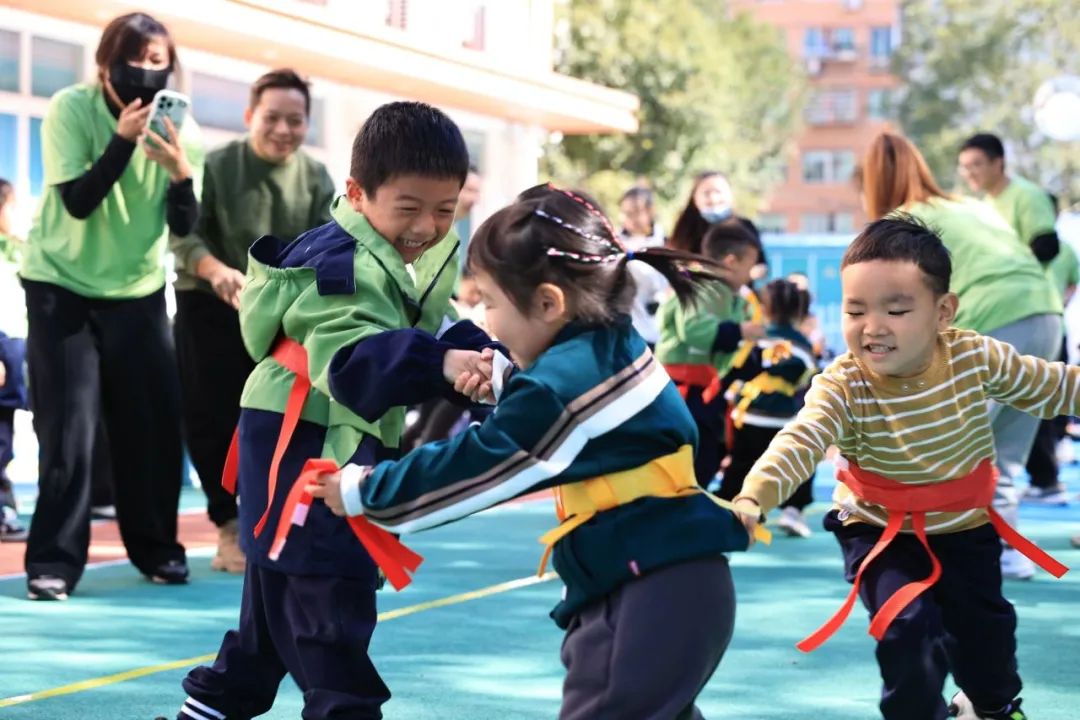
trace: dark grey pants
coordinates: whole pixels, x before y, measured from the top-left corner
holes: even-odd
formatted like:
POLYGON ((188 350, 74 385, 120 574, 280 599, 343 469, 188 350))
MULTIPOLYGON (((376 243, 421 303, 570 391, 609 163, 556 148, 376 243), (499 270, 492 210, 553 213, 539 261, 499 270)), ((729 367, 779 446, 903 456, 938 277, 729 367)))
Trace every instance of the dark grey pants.
POLYGON ((615 592, 589 606, 572 620, 563 643, 561 658, 567 671, 559 720, 698 720, 703 718, 694 701, 715 671, 731 639, 735 613, 735 594, 727 560, 723 556, 686 562, 659 569, 621 587, 615 592))

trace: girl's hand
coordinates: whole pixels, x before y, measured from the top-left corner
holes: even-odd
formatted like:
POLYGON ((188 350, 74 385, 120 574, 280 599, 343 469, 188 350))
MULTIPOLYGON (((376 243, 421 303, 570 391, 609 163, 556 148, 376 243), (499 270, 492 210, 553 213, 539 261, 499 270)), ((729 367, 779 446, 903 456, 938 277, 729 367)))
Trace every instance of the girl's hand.
POLYGON ((137 141, 143 133, 146 127, 151 106, 142 107, 142 100, 137 98, 122 108, 117 123, 116 133, 125 139, 133 143, 137 141))
POLYGON ((474 402, 484 402, 493 398, 491 381, 493 352, 489 347, 480 352, 465 350, 450 350, 445 353, 443 370, 445 379, 453 383, 455 391, 468 397, 474 402))
POLYGON ((346 514, 341 491, 341 472, 336 472, 331 474, 320 474, 315 482, 306 486, 305 490, 314 497, 322 499, 327 506, 335 515, 344 517, 346 514))
POLYGON ((740 496, 735 498, 734 505, 737 511, 736 516, 746 529, 749 537, 748 550, 756 542, 755 533, 761 512, 761 508, 757 501, 747 496, 740 496))
POLYGON ((176 183, 188 179, 191 175, 191 168, 173 122, 167 117, 163 117, 164 122, 169 135, 168 142, 147 126, 140 142, 144 151, 149 158, 163 167, 168 173, 172 182, 176 183))

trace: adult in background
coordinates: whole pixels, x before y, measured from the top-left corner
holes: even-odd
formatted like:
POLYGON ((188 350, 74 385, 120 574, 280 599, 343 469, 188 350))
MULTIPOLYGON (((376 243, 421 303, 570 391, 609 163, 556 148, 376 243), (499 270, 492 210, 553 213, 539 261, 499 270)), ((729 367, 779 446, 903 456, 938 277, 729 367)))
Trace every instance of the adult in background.
MULTIPOLYGON (((646 248, 664 246, 666 238, 656 219, 653 192, 648 188, 635 186, 625 192, 619 202, 619 211, 621 222, 619 237, 629 251, 637 252, 646 248)), ((659 329, 655 316, 660 304, 665 298, 670 286, 662 274, 644 262, 632 260, 627 268, 635 283, 635 295, 631 311, 632 322, 636 330, 650 346, 654 348, 659 338, 659 329)))
MULTIPOLYGON (((1014 346, 1022 354, 1048 359, 1056 358, 1060 348, 1062 303, 1033 253, 1019 241, 1015 232, 988 204, 972 199, 953 198, 940 189, 919 151, 906 137, 882 132, 871 143, 860 166, 864 206, 870 219, 877 219, 899 210, 910 214, 936 230, 952 256, 953 268, 950 290, 959 296, 959 309, 954 325, 990 336, 1014 346)), ((990 412, 999 479, 994 505, 1010 524, 1016 527, 1018 499, 1013 481, 1025 467, 1038 427, 1038 419, 1020 411, 992 402, 990 412)), ((1025 579, 1034 576, 1034 565, 1015 549, 1006 548, 1002 555, 1002 573, 1007 577, 1025 579)), ((921 436, 913 433, 911 441, 916 443, 921 436)), ((918 386, 903 390, 919 393, 918 386)), ((928 518, 928 530, 932 529, 933 518, 928 518)))
MULTIPOLYGON (((981 194, 1013 228, 1021 240, 1029 244, 1036 256, 1043 264, 1046 274, 1062 296, 1063 304, 1067 305, 1075 289, 1078 275, 1078 258, 1069 243, 1060 243, 1055 229, 1057 220, 1056 203, 1044 189, 1027 179, 1005 171, 1004 145, 996 135, 981 133, 968 138, 961 147, 958 159, 958 171, 972 191, 981 194)), ((1056 445, 1065 435, 1066 417, 1041 421, 1026 467, 1032 483, 1023 494, 1023 501, 1047 504, 1067 504, 1069 495, 1059 479, 1056 445)), ((1067 352, 1063 335, 1059 359, 1067 361, 1067 352)))
POLYGON ((167 229, 185 235, 194 225, 198 211, 194 181, 202 170, 197 125, 188 117, 179 133, 170 125, 167 139, 147 128, 150 102, 178 68, 176 49, 165 26, 144 13, 131 13, 114 19, 105 28, 96 52, 97 81, 65 88, 51 98, 41 127, 45 190, 29 236, 21 271, 29 320, 27 353, 34 424, 40 447, 39 494, 32 520, 25 558, 29 598, 37 600, 65 599, 79 581, 87 559, 93 449, 99 413, 105 418, 114 476, 117 522, 129 559, 148 579, 164 584, 186 583, 188 572, 184 548, 177 540, 177 515, 182 469, 178 380, 165 307, 163 255, 167 229))
POLYGON ((221 477, 229 445, 238 420, 240 396, 254 364, 242 342, 238 315, 239 295, 244 286, 249 246, 258 238, 268 234, 289 241, 308 229, 328 223, 335 188, 325 166, 300 149, 309 128, 311 101, 308 84, 292 69, 278 69, 265 74, 253 84, 244 119, 249 133, 207 154, 200 216, 193 232, 185 236, 172 235, 170 243, 176 258, 176 284, 177 310, 174 329, 182 388, 183 421, 189 452, 208 500, 208 515, 218 529, 218 549, 210 565, 212 569, 242 574, 246 559, 238 544, 236 499, 221 487, 221 477))

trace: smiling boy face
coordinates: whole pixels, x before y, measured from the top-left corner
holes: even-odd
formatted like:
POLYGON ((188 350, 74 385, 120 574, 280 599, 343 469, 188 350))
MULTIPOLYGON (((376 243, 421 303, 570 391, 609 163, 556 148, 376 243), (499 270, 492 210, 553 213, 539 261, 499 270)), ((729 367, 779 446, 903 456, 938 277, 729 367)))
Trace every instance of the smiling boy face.
POLYGON ((843 334, 849 349, 855 357, 876 373, 887 376, 902 377, 917 375, 928 368, 933 359, 938 333, 948 328, 955 316, 958 298, 952 293, 936 294, 927 283, 923 271, 912 261, 869 260, 848 265, 841 272, 843 299, 843 334))
POLYGON ((346 195, 353 209, 365 216, 371 226, 397 250, 406 264, 413 263, 429 248, 444 238, 449 232, 452 225, 461 184, 457 179, 406 174, 391 177, 369 196, 354 179, 349 178, 346 184, 346 195))

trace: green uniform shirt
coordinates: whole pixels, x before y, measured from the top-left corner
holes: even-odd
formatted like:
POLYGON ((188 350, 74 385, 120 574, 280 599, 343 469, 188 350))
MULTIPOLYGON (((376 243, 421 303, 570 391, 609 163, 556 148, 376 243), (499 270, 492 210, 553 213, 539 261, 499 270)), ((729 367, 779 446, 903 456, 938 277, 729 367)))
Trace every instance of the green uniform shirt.
POLYGON ((714 282, 706 285, 698 292, 698 299, 695 305, 684 308, 673 294, 662 304, 657 315, 660 328, 660 338, 656 347, 656 357, 663 364, 713 365, 722 376, 728 371, 735 352, 718 352, 714 350, 718 327, 722 322, 729 321, 740 323, 748 319, 746 304, 741 295, 722 282, 714 282))
POLYGON ((959 296, 959 308, 955 323, 957 327, 986 334, 1019 320, 1039 314, 1062 314, 1063 308, 1059 294, 1048 279, 1042 267, 1027 246, 1018 242, 1017 235, 988 204, 972 199, 951 200, 935 198, 903 209, 937 231, 952 258, 952 274, 950 290, 959 296))
POLYGON ((1029 245, 1033 238, 1041 234, 1054 231, 1056 222, 1056 213, 1049 195, 1039 186, 1023 177, 1011 176, 1008 185, 998 196, 986 198, 997 211, 1016 232, 1022 242, 1029 245))
POLYGON ((247 271, 247 248, 261 236, 268 233, 284 240, 292 240, 306 230, 330 222, 330 206, 335 194, 334 185, 324 165, 300 150, 294 153, 283 164, 272 164, 258 157, 252 149, 248 138, 240 138, 209 153, 206 160, 199 219, 192 233, 182 237, 170 234, 170 247, 176 258, 176 290, 197 289, 212 293, 209 283, 196 276, 197 265, 206 255, 212 255, 225 264, 241 271, 247 271))
MULTIPOLYGON (((78 220, 67 213, 56 185, 80 178, 104 152, 117 128, 117 120, 111 115, 99 84, 78 84, 60 91, 50 100, 41 129, 45 189, 28 238, 21 271, 22 278, 56 284, 87 298, 142 298, 160 289, 165 283, 163 260, 166 238, 165 197, 169 181, 168 172, 137 147, 123 173, 100 204, 86 220, 78 220)), ((199 130, 192 117, 187 117, 179 133, 193 172, 196 198, 200 188, 203 159, 199 130)))
POLYGON ((404 424, 405 408, 394 408, 373 423, 365 420, 331 397, 328 372, 331 360, 337 351, 383 331, 414 327, 415 309, 427 291, 416 328, 436 334, 446 317, 454 317, 448 301, 457 275, 456 233, 451 233, 414 263, 415 283, 398 251, 372 228, 364 216, 354 211, 345 197, 338 197, 330 208, 334 220, 357 241, 354 255, 355 293, 320 296, 316 283, 316 270, 307 267, 281 268, 267 266, 249 255, 246 286, 241 295, 240 322, 245 347, 258 364, 245 385, 240 405, 247 408, 283 413, 294 375, 268 356, 280 334, 301 343, 308 352, 311 387, 301 418, 328 427, 323 455, 343 464, 354 453, 366 433, 377 437, 385 448, 398 447, 404 424))

